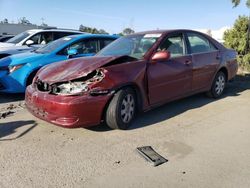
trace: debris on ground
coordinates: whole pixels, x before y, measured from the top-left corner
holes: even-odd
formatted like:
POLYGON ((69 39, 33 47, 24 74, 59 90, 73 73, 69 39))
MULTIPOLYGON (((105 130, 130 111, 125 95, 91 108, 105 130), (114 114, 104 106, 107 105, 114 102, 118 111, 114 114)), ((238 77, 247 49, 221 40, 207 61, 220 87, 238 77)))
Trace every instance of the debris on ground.
POLYGON ((17 107, 13 104, 10 104, 7 108, 7 110, 11 110, 17 107))
POLYGON ((11 115, 15 113, 12 111, 8 111, 6 112, 0 112, 0 119, 2 119, 6 118, 6 117, 11 115))
POLYGON ((11 115, 12 115, 21 109, 24 109, 25 107, 25 106, 24 102, 21 102, 17 103, 13 103, 9 104, 6 106, 0 109, 0 119, 3 119, 11 115))
POLYGON ((157 166, 164 163, 168 161, 168 160, 163 157, 159 154, 150 146, 142 146, 144 147, 139 147, 136 149, 140 155, 148 161, 154 166, 157 166))

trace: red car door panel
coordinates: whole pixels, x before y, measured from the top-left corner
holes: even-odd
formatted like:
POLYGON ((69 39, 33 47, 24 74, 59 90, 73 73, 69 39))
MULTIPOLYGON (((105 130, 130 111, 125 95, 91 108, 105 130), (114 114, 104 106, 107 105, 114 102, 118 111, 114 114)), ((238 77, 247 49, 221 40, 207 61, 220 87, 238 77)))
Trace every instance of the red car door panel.
POLYGON ((147 72, 148 78, 149 100, 151 105, 162 103, 186 94, 191 91, 192 77, 192 64, 188 64, 191 60, 191 56, 187 55, 189 56, 177 57, 169 60, 165 62, 158 62, 155 64, 149 64, 147 72))
POLYGON ((213 44, 205 37, 197 33, 189 33, 191 32, 187 33, 187 41, 189 45, 190 53, 192 56, 193 69, 192 90, 194 92, 205 91, 209 89, 210 89, 211 83, 215 74, 220 60, 219 56, 219 52, 213 44))
POLYGON ((203 89, 207 90, 209 86, 210 86, 219 64, 218 61, 219 61, 218 56, 219 51, 215 51, 213 52, 204 53, 194 54, 192 55, 193 69, 192 87, 192 91, 198 91, 203 89))

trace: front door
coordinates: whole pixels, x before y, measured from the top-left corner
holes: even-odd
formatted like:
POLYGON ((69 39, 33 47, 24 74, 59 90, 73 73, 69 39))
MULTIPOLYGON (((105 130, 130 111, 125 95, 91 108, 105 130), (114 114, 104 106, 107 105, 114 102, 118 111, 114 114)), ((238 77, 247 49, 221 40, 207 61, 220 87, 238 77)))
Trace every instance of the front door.
POLYGON ((185 95, 191 91, 192 81, 192 56, 187 54, 185 39, 184 38, 184 34, 181 33, 167 36, 165 40, 159 45, 158 51, 162 51, 166 50, 169 51, 171 56, 169 60, 157 62, 153 64, 150 62, 147 71, 148 85, 149 99, 150 105, 157 105, 180 97, 185 95))

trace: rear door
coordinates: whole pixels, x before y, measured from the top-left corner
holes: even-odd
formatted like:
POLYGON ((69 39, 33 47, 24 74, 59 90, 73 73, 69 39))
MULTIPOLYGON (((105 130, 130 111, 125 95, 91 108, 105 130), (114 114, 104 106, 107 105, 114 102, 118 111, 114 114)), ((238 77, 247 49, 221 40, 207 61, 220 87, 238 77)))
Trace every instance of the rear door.
POLYGON ((219 52, 213 44, 204 36, 194 32, 188 32, 187 35, 187 39, 189 48, 189 52, 192 56, 192 69, 193 74, 192 83, 192 90, 193 92, 197 92, 205 90, 208 90, 210 86, 217 69, 218 65, 220 61, 220 56, 219 52))
POLYGON ((186 42, 183 33, 174 33, 176 34, 168 35, 163 41, 158 48, 158 51, 162 51, 166 50, 170 52, 171 56, 169 60, 165 61, 161 61, 156 63, 149 63, 147 71, 148 80, 149 100, 151 105, 160 104, 185 95, 191 91, 192 77, 192 72, 191 55, 187 54, 186 42))

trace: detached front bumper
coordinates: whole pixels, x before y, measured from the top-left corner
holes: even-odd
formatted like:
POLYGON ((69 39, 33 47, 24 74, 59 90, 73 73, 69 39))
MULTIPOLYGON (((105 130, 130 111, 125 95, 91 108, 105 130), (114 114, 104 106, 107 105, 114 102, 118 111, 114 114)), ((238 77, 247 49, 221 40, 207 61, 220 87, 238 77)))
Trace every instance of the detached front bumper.
POLYGON ((91 96, 87 95, 77 96, 63 96, 53 95, 43 92, 38 91, 31 86, 28 86, 26 90, 25 98, 27 109, 35 116, 46 121, 54 124, 60 126, 69 128, 82 127, 87 127, 100 124, 102 118, 102 114, 106 104, 111 96, 110 95, 100 96, 91 96))

